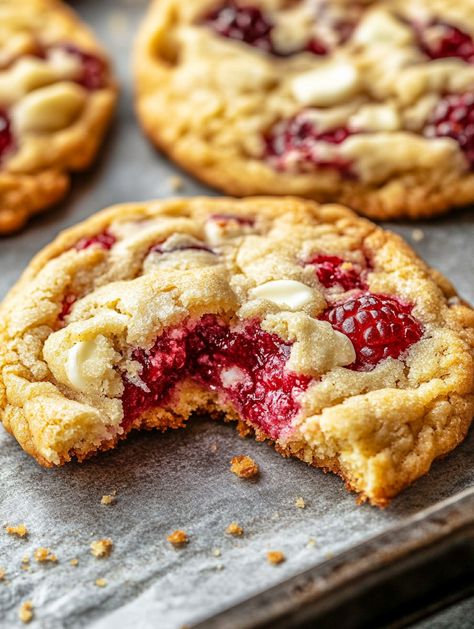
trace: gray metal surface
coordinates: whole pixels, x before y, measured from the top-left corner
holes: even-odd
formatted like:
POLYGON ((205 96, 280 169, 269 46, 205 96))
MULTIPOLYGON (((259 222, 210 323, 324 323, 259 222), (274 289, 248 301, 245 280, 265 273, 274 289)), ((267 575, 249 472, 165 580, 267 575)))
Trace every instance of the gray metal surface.
MULTIPOLYGON (((17 446, 14 440, 0 430, 0 510, 2 521, 28 523, 31 533, 27 540, 17 540, 0 533, 0 565, 7 570, 7 583, 0 583, 0 625, 15 626, 19 604, 26 599, 33 599, 36 620, 30 626, 50 629, 85 627, 102 629, 126 627, 172 629, 203 619, 302 571, 393 527, 399 527, 410 517, 474 485, 474 433, 451 456, 435 464, 431 473, 406 491, 384 512, 366 506, 358 507, 339 480, 296 462, 284 460, 266 445, 240 439, 231 427, 198 418, 186 430, 162 435, 151 433, 137 435, 114 451, 81 465, 73 464, 58 470, 43 470, 17 446), (228 472, 229 458, 242 452, 253 456, 263 468, 259 483, 244 484, 228 472), (43 566, 33 563, 29 572, 20 568, 21 558, 39 546, 50 546, 59 557, 59 565, 43 566), (111 536, 116 545, 110 559, 96 560, 87 550, 92 539, 111 536), (167 533, 178 527, 190 532, 191 543, 177 552, 165 540, 167 533), (224 528, 233 520, 239 521, 247 531, 241 540, 225 537, 224 528), (284 550, 288 560, 279 566, 266 565, 265 552, 270 549, 284 550), (114 489, 119 493, 116 506, 101 506, 100 497, 114 489), (93 585, 96 577, 105 577, 109 583, 103 590, 93 585), (307 509, 297 509, 293 504, 297 496, 305 498, 307 509), (68 559, 79 557, 79 567, 70 567, 68 559), (309 538, 316 538, 316 545, 307 545, 309 538)), ((171 195, 169 177, 179 171, 150 147, 138 130, 133 114, 129 58, 131 37, 147 3, 143 0, 85 0, 73 3, 111 52, 123 87, 118 116, 99 161, 90 173, 76 177, 71 195, 59 207, 32 222, 26 230, 15 236, 0 240, 0 297, 4 295, 33 255, 60 230, 113 203, 171 195)), ((423 230, 423 240, 411 242, 418 252, 452 279, 465 299, 474 301, 473 271, 474 211, 464 210, 432 222, 391 226, 411 241, 414 228, 423 230)), ((181 173, 185 183, 184 195, 211 192, 181 173)), ((451 627, 457 627, 455 616, 450 616, 451 627)))

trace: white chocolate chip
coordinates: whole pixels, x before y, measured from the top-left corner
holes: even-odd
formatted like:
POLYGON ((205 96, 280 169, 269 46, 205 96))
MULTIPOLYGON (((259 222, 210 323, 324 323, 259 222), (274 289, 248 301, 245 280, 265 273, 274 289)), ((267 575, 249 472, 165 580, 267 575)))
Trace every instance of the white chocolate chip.
POLYGON ((360 87, 360 80, 359 73, 356 67, 347 61, 340 60, 327 62, 316 69, 297 76, 291 83, 291 89, 294 96, 298 102, 304 105, 325 106, 330 106, 342 102, 357 93, 360 87))
POLYGON ((373 45, 377 44, 384 45, 401 46, 409 44, 413 41, 413 34, 412 29, 406 26, 383 10, 372 10, 362 22, 354 34, 354 42, 364 45, 373 45))
POLYGON ((400 115, 395 107, 391 105, 367 105, 360 108, 360 110, 352 116, 349 121, 351 128, 364 131, 394 131, 400 129, 401 125, 400 115))
POLYGON ((100 335, 90 340, 77 342, 68 350, 65 365, 65 374, 69 383, 75 390, 85 392, 92 390, 100 390, 101 386, 101 382, 112 368, 115 360, 117 356, 112 346, 111 341, 102 335, 100 335))
POLYGON ((282 307, 287 307, 294 310, 298 310, 315 301, 315 293, 312 288, 301 282, 293 280, 273 280, 251 289, 250 294, 252 298, 270 301, 282 307))
POLYGON ((85 90, 76 84, 63 82, 39 89, 29 94, 14 107, 13 117, 16 128, 19 133, 38 132, 54 132, 65 128, 73 123, 77 118, 85 105, 86 99, 85 90))

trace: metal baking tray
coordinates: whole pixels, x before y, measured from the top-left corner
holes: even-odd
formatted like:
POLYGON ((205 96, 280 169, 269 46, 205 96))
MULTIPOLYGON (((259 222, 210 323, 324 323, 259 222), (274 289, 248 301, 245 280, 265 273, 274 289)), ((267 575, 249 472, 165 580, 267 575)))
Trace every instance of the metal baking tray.
MULTIPOLYGON (((0 564, 7 569, 7 584, 0 584, 0 626, 15 626, 21 600, 33 600, 36 626, 51 629, 83 627, 98 629, 125 627, 175 629, 185 624, 215 629, 307 626, 349 628, 355 627, 404 626, 437 609, 474 594, 474 436, 472 430, 467 441, 382 511, 364 505, 359 507, 337 478, 281 457, 266 445, 239 438, 231 427, 203 418, 192 421, 185 431, 137 434, 115 450, 80 465, 73 463, 59 470, 42 470, 4 431, 0 431, 0 511, 5 522, 26 522, 31 532, 27 541, 0 535, 0 564), (257 460, 263 471, 259 483, 244 484, 228 472, 230 457, 244 452, 257 460), (21 558, 39 546, 51 547, 60 559, 58 565, 21 570, 21 558), (99 562, 89 554, 90 540, 110 536, 116 545, 110 558, 99 562), (189 547, 177 552, 166 541, 166 533, 182 527, 192 535, 189 547), (245 536, 236 540, 224 535, 225 526, 236 519, 245 527, 245 536), (277 567, 266 564, 265 553, 271 549, 283 550, 288 560, 277 567), (117 505, 101 506, 100 497, 116 489, 117 505), (97 588, 93 583, 97 577, 107 578, 107 588, 97 588), (306 509, 296 509, 294 502, 301 495, 307 503, 306 509), (71 568, 68 559, 79 557, 79 566, 71 568)), ((33 255, 61 230, 114 203, 175 195, 169 178, 179 174, 185 185, 180 195, 217 194, 180 171, 150 146, 140 133, 134 116, 130 58, 130 43, 147 4, 146 0, 82 0, 71 3, 94 29, 111 54, 122 86, 118 114, 99 159, 90 172, 74 177, 72 192, 60 206, 32 221, 22 233, 0 240, 0 298, 6 293, 33 255)), ((465 299, 474 303, 474 214, 471 208, 432 221, 388 225, 404 236, 427 261, 449 276, 465 299)), ((457 627, 466 621, 466 603, 474 619, 474 606, 467 602, 449 617, 447 626, 457 627)))

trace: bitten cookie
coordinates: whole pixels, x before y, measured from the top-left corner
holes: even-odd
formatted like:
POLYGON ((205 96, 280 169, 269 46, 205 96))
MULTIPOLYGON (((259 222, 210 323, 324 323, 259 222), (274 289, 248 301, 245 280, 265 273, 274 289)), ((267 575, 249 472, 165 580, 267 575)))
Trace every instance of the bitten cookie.
POLYGON ((1 0, 0 5, 0 235, 14 231, 22 227, 30 216, 47 208, 65 196, 69 185, 69 172, 86 168, 94 158, 114 109, 116 90, 105 55, 91 34, 70 9, 57 0, 1 0))
POLYGON ((265 197, 243 200, 197 198, 122 205, 106 210, 64 233, 35 258, 0 308, 0 416, 7 430, 13 433, 23 448, 45 466, 60 465, 75 457, 82 460, 98 451, 113 447, 134 428, 179 428, 196 411, 243 422, 258 435, 274 442, 278 451, 339 474, 354 492, 382 507, 403 488, 428 471, 434 459, 452 450, 466 435, 474 410, 473 382, 474 312, 462 303, 446 280, 426 266, 401 239, 341 207, 294 199, 265 197))
POLYGON ((431 216, 474 200, 474 3, 470 0, 382 0, 367 1, 331 0, 154 0, 137 37, 135 59, 137 111, 146 134, 181 165, 211 185, 233 195, 266 194, 294 194, 324 202, 339 201, 374 219, 431 216))

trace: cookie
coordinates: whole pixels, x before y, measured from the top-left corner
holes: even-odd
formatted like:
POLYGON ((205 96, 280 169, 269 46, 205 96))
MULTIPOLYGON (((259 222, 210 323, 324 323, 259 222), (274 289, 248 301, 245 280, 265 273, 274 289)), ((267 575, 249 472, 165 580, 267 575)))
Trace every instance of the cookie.
POLYGON ((255 431, 257 438, 273 441, 278 451, 339 474, 360 497, 382 507, 403 488, 428 471, 434 459, 450 451, 465 437, 473 415, 474 312, 459 300, 449 282, 427 267, 399 237, 374 225, 342 207, 289 198, 258 198, 243 200, 196 198, 121 205, 108 209, 65 232, 33 260, 0 309, 0 416, 7 430, 13 433, 23 448, 45 466, 61 465, 74 457, 81 460, 101 450, 112 448, 133 429, 182 427, 194 411, 235 420, 255 431))
POLYGON ((64 197, 69 187, 70 172, 85 169, 94 158, 112 114, 116 98, 116 88, 104 53, 91 34, 70 9, 57 0, 3 0, 0 4, 0 235, 12 232, 22 227, 31 216, 44 210, 64 197))
POLYGON ((154 0, 137 37, 135 59, 137 111, 146 135, 180 164, 207 183, 235 196, 262 194, 297 195, 323 202, 341 202, 374 219, 416 218, 441 213, 451 207, 474 202, 474 6, 471 0, 387 0, 372 1, 326 0, 154 0))

